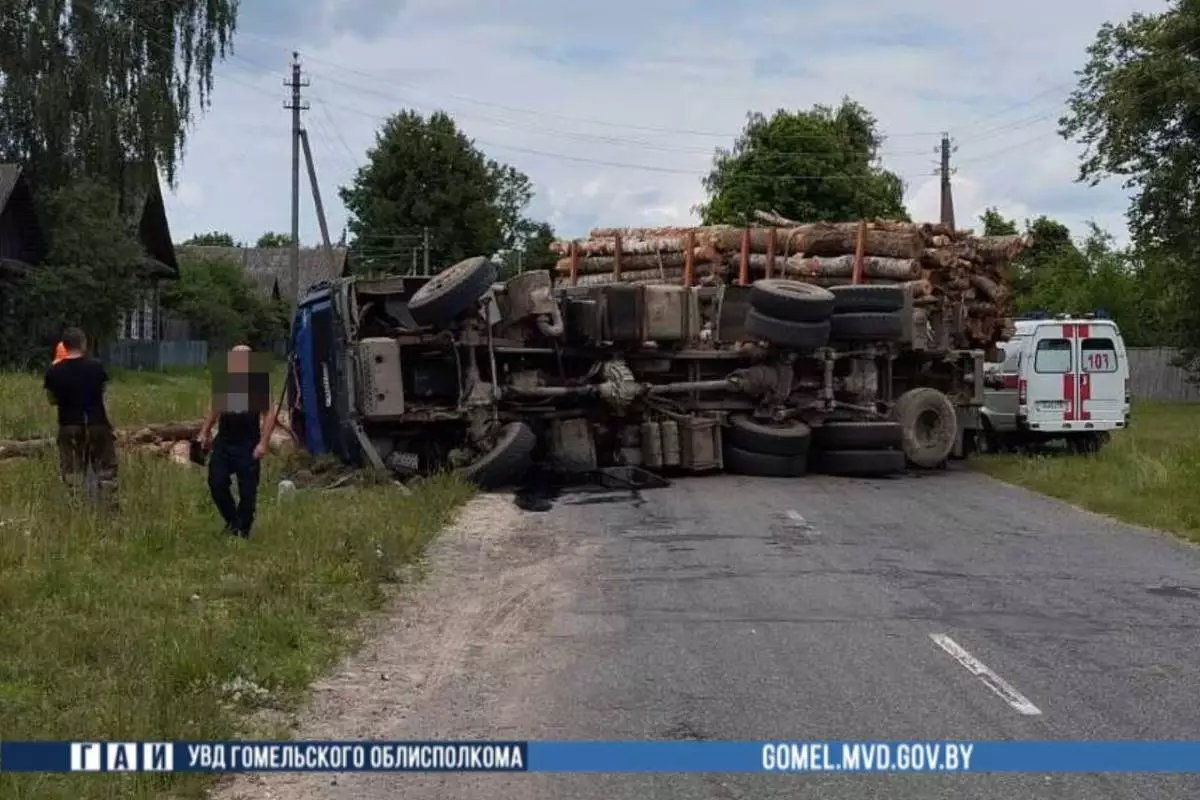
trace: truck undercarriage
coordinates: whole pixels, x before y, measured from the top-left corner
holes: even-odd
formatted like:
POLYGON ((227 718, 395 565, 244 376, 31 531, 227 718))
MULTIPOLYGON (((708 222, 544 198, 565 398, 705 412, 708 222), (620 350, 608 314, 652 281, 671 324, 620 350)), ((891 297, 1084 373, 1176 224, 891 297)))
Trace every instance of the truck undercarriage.
POLYGON ((786 280, 703 287, 619 284, 554 289, 548 272, 528 272, 496 284, 496 266, 482 257, 459 263, 432 278, 343 279, 314 288, 300 304, 293 335, 292 417, 307 448, 404 477, 452 468, 485 487, 518 482, 533 463, 574 474, 608 466, 636 466, 656 472, 702 473, 724 469, 750 475, 799 476, 812 467, 831 473, 875 475, 939 466, 968 448, 982 402, 983 352, 948 349, 950 316, 915 308, 899 287, 870 285, 823 288, 786 280))

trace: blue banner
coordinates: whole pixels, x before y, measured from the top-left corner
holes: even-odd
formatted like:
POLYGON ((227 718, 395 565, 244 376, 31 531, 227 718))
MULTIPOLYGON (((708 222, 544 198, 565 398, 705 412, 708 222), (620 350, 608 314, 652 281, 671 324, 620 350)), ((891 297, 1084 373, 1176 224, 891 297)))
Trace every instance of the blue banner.
POLYGON ((246 741, 183 742, 17 742, 0 742, 0 772, 348 772, 352 771, 616 773, 911 772, 978 773, 1200 773, 1200 741, 738 741, 714 742, 612 741, 372 741, 268 742, 246 741))

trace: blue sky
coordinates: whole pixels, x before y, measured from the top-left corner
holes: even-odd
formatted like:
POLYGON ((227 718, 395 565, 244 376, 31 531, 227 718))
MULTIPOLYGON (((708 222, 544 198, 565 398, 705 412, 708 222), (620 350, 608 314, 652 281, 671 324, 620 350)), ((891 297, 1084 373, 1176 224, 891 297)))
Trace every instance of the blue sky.
MULTIPOLYGON (((743 6, 706 0, 610 0, 602 4, 538 0, 487 3, 475 0, 318 0, 305 3, 255 0, 243 2, 233 56, 217 67, 213 104, 192 130, 176 189, 166 198, 175 240, 217 229, 251 241, 264 231, 290 228, 290 119, 282 105, 291 50, 299 50, 310 85, 304 92, 312 108, 304 113, 332 235, 339 234, 347 218, 336 189, 349 181, 385 116, 405 107, 448 110, 491 157, 513 164, 531 177, 537 191, 531 213, 552 222, 563 235, 584 235, 593 226, 677 224, 690 221, 714 147, 731 143, 749 110, 804 108, 850 96, 874 112, 887 136, 884 163, 908 181, 906 201, 916 219, 934 219, 939 211, 933 152, 944 129, 957 141, 955 189, 959 226, 968 225, 989 204, 1018 219, 1047 213, 1081 231, 1090 218, 1123 238, 1126 195, 1113 185, 1091 188, 1073 183, 1080 149, 1055 135, 1055 122, 1098 25, 1139 11, 1158 12, 1165 4, 1125 0, 1021 0, 972 6, 947 0, 788 3, 774 0, 743 6)), ((315 245, 319 230, 304 178, 301 211, 301 242, 315 245)))

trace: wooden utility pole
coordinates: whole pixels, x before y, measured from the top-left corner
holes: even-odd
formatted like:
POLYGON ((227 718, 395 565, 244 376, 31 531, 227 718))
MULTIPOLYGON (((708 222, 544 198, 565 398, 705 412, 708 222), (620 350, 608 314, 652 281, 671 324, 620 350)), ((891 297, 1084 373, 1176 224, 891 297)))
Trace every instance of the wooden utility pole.
POLYGON ((952 153, 956 148, 952 147, 951 139, 948 133, 943 133, 940 148, 941 205, 940 210, 940 222, 955 230, 953 199, 952 197, 951 178, 953 171, 950 166, 950 158, 952 153))
POLYGON ((306 129, 301 128, 300 134, 314 203, 322 238, 322 244, 329 269, 329 274, 333 276, 336 272, 325 214, 321 197, 309 140, 306 129))
POLYGON ((426 277, 430 275, 430 234, 428 226, 423 226, 423 273, 426 277))
POLYGON ((299 221, 300 175, 301 121, 301 111, 310 108, 301 98, 301 89, 309 85, 308 80, 302 80, 300 63, 298 53, 294 51, 290 80, 284 80, 284 86, 291 88, 291 100, 284 103, 284 108, 291 111, 292 121, 292 160, 291 173, 292 183, 291 206, 291 233, 292 239, 289 265, 293 290, 296 294, 290 301, 297 302, 299 298, 299 221))

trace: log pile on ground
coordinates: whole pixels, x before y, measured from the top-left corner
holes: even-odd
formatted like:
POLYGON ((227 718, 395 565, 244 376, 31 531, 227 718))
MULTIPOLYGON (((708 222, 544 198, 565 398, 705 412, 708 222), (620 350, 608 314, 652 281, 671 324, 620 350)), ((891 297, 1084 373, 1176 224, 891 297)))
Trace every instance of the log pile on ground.
POLYGON ((594 229, 587 240, 554 242, 550 249, 560 256, 555 269, 556 281, 581 285, 600 285, 610 283, 681 284, 689 266, 695 286, 737 281, 744 273, 749 282, 766 277, 787 278, 829 287, 853 283, 857 264, 859 283, 903 283, 914 298, 914 305, 959 316, 958 346, 988 347, 1011 333, 1011 297, 1005 276, 1013 260, 1031 242, 1024 236, 983 237, 942 225, 890 221, 800 224, 759 211, 758 218, 769 224, 744 228, 729 226, 594 229))

